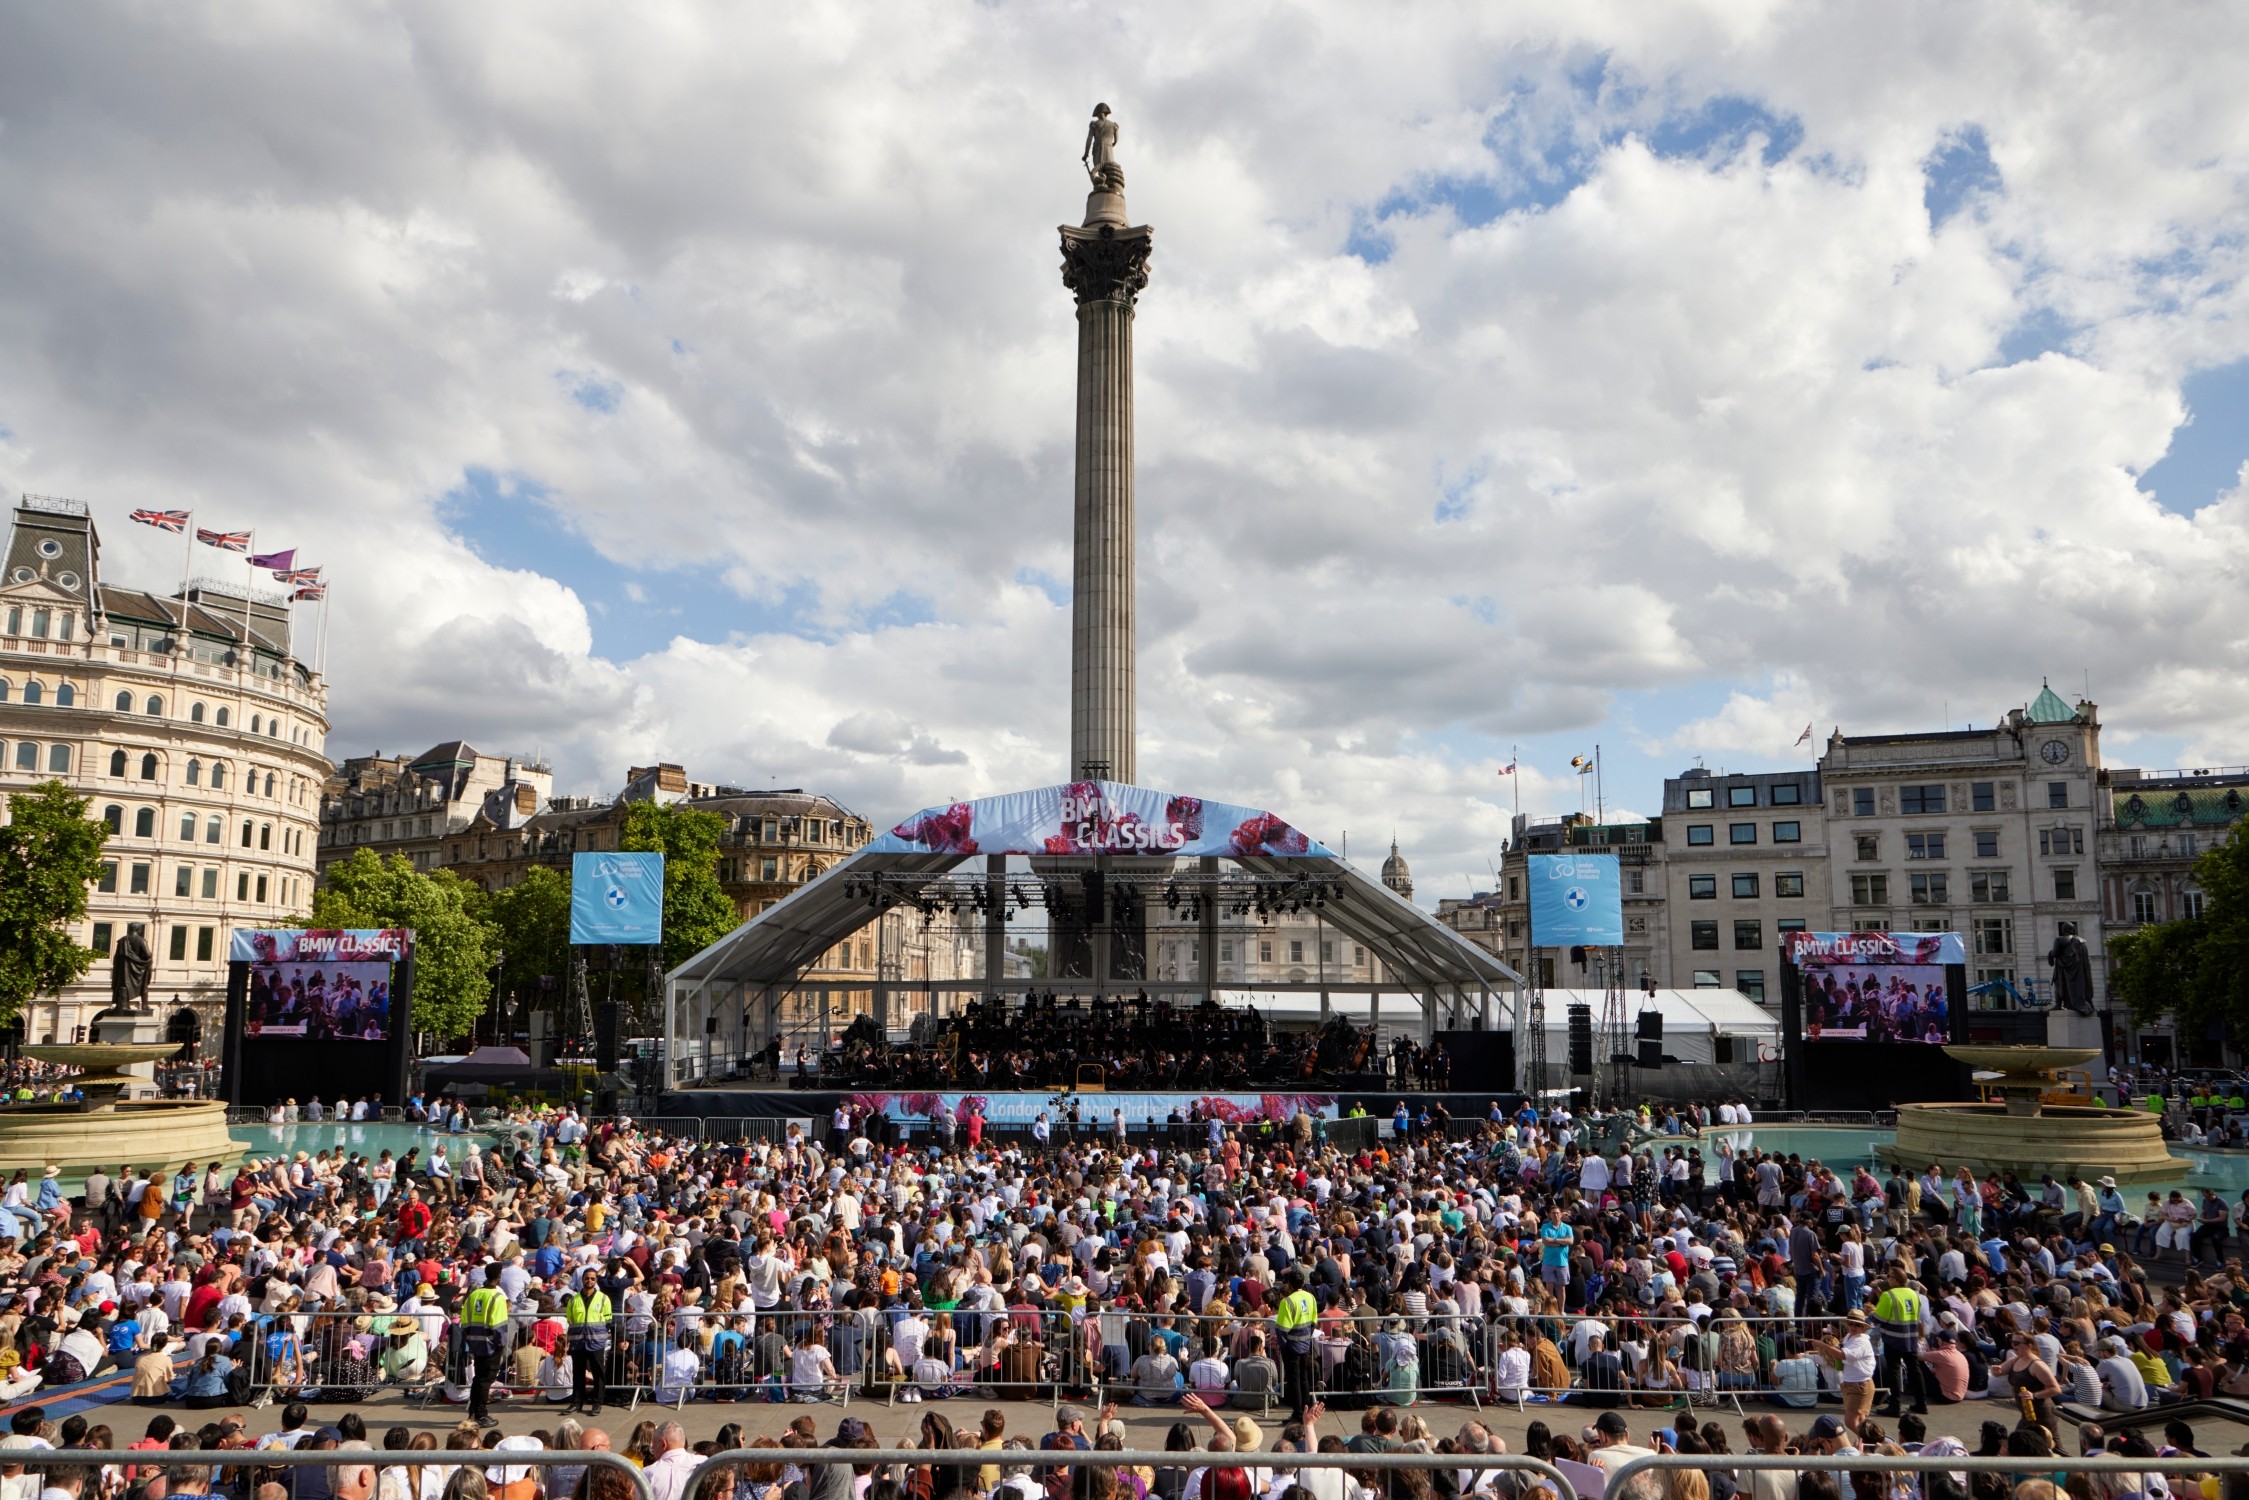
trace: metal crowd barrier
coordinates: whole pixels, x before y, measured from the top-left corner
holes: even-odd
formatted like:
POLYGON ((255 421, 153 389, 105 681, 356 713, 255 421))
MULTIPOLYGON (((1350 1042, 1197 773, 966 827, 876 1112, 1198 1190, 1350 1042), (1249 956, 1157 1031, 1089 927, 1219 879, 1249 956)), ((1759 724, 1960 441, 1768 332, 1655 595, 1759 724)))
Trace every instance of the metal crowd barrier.
POLYGON ((1785 1409, 1810 1411, 1837 1391, 1832 1370, 1815 1350, 1815 1341, 1824 1337, 1840 1345, 1845 1333, 1842 1317, 1771 1317, 1691 1320, 1680 1316, 1641 1315, 1603 1318, 1580 1314, 1553 1317, 1534 1315, 1486 1314, 1484 1367, 1489 1373, 1493 1398, 1520 1408, 1534 1401, 1555 1402, 1565 1396, 1580 1398, 1601 1391, 1584 1385, 1585 1363, 1574 1329, 1587 1320, 1607 1327, 1604 1348, 1626 1364, 1622 1384, 1609 1390, 1621 1408, 1637 1397, 1665 1391, 1685 1399, 1689 1406, 1731 1404, 1738 1414, 1745 1398, 1773 1402, 1785 1409), (1554 1341, 1571 1380, 1567 1386, 1502 1384, 1499 1372, 1507 1335, 1521 1338, 1548 1320, 1560 1325, 1561 1338, 1554 1341), (1728 1322, 1738 1322, 1751 1341, 1753 1370, 1723 1369, 1723 1363, 1742 1363, 1738 1344, 1730 1357, 1722 1344, 1728 1322), (1654 1388, 1644 1382, 1657 1338, 1664 1340, 1670 1383, 1654 1388), (1811 1361, 1797 1383, 1783 1383, 1777 1366, 1796 1359, 1811 1361), (1631 1341, 1643 1346, 1637 1371, 1623 1358, 1631 1341))
POLYGON ((1526 1495, 1537 1485, 1549 1486, 1557 1500, 1580 1500, 1569 1479, 1551 1463, 1518 1455, 1403 1452, 1357 1453, 1288 1453, 1266 1450, 1247 1452, 955 1448, 871 1448, 737 1449, 711 1454, 690 1476, 678 1500, 730 1500, 725 1495, 707 1495, 707 1486, 745 1465, 791 1465, 808 1470, 825 1464, 880 1469, 896 1466, 912 1468, 941 1463, 967 1468, 993 1467, 1010 1470, 1147 1467, 1153 1469, 1238 1468, 1265 1470, 1337 1469, 1356 1472, 1462 1469, 1488 1473, 1513 1472, 1529 1476, 1526 1495))
MULTIPOLYGON (((615 1452, 580 1450, 495 1453, 489 1450, 338 1449, 324 1450, 131 1450, 51 1449, 27 1465, 32 1471, 93 1470, 103 1465, 122 1464, 173 1471, 196 1468, 218 1471, 275 1468, 375 1468, 432 1467, 444 1469, 475 1468, 601 1469, 618 1473, 638 1500, 655 1500, 643 1470, 615 1452)), ((94 1493, 90 1482, 85 1493, 94 1493)))
POLYGON ((2019 1482, 2068 1474, 2140 1476, 2151 1473, 2197 1475, 2249 1473, 2249 1458, 2234 1456, 2134 1458, 2108 1454, 2081 1455, 1954 1457, 1856 1452, 1833 1455, 1684 1455, 1665 1453, 1631 1459, 1607 1475, 1602 1495, 1621 1498, 1629 1482, 1639 1475, 1686 1469, 1741 1474, 1758 1472, 1909 1473, 2000 1473, 2019 1482))

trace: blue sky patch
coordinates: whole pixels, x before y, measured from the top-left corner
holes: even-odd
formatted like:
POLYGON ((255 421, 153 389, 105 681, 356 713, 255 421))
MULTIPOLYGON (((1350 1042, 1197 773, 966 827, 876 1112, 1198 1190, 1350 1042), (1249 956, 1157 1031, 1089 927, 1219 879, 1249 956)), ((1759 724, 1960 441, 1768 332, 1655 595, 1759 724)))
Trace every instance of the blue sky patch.
POLYGON ((2193 373, 2183 382, 2182 395, 2190 415, 2187 422, 2175 430, 2166 454, 2140 476, 2139 488, 2150 493, 2166 509, 2188 516, 2235 486, 2242 463, 2249 458, 2249 359, 2193 373))
POLYGON ((1763 139, 1762 161, 1768 168, 1787 158, 1804 140, 1804 127, 1796 117, 1776 115, 1759 102, 1738 96, 1715 96, 1693 111, 1673 114, 1660 121, 1645 135, 1650 148, 1659 158, 1733 159, 1755 139, 1763 139))
POLYGON ((618 410, 624 395, 622 383, 590 374, 558 369, 556 376, 573 402, 585 409, 603 413, 611 413, 618 410))
POLYGON ((1982 195, 2004 193, 2003 178, 1990 155, 1987 140, 1980 125, 1970 124, 1945 136, 1924 162, 1924 205, 1934 232, 1982 195))
POLYGON ((2051 307, 2038 307, 2025 314, 2002 336, 1999 347, 1999 363, 2009 365, 2031 361, 2048 352, 2067 352, 2067 342, 2076 330, 2051 307))

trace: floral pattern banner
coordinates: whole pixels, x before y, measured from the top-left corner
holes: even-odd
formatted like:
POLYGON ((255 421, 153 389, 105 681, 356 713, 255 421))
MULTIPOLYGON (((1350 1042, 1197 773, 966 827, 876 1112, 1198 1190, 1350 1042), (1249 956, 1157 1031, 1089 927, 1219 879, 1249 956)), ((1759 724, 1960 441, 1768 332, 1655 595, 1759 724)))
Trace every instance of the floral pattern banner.
POLYGON ((1270 812, 1103 781, 1082 781, 925 809, 866 846, 870 852, 1051 856, 1102 855, 1333 857, 1332 851, 1270 812))

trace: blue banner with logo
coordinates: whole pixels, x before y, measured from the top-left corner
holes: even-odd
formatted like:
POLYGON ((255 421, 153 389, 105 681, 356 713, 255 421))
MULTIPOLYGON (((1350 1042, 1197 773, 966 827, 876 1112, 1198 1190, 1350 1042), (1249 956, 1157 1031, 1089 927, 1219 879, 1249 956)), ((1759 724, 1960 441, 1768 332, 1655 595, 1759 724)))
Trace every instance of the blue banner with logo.
POLYGON ((1621 946, 1624 941, 1619 861, 1615 853, 1529 855, 1528 866, 1533 943, 1539 947, 1596 946, 1621 946))
POLYGON ((579 853, 574 856, 570 940, 574 944, 656 944, 662 937, 664 855, 660 853, 579 853))

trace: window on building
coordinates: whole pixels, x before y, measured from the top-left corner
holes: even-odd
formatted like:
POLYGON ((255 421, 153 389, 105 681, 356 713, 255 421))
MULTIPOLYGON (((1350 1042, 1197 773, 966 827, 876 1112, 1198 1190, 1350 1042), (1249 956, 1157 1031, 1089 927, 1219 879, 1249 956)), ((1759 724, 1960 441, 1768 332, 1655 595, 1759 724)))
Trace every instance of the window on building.
POLYGON ((1978 955, 2004 955, 2013 953, 2011 917, 1983 917, 1975 919, 1972 929, 1978 955))
POLYGON ((1751 845, 1757 843, 1757 825, 1753 823, 1731 823, 1729 827, 1729 843, 1733 845, 1751 845))
POLYGON ((21 770, 34 771, 38 770, 38 745, 29 741, 18 744, 16 754, 16 767, 21 770))
POLYGON ((1875 815, 1876 807, 1875 791, 1871 788, 1861 787, 1852 789, 1851 798, 1852 814, 1857 817, 1870 817, 1875 815))
POLYGON ((1931 873, 1915 873, 1910 876, 1909 899, 1913 905, 1948 905, 1948 877, 1942 872, 1931 873))
POLYGON ((1688 890, 1689 898, 1695 900, 1715 900, 1717 895, 1717 877, 1713 874, 1688 876, 1688 890))
POLYGON ((268 876, 260 875, 256 877, 255 888, 255 901, 262 903, 266 902, 268 889, 268 876))
POLYGON ((113 930, 112 924, 107 922, 95 922, 92 927, 90 946, 97 955, 107 956, 111 950, 113 930))
POLYGON ((2047 787, 2049 808, 2058 809, 2066 809, 2069 805, 2069 783, 2065 781, 2050 781, 2047 787))
POLYGON ((2003 903, 2010 900, 2010 872, 2003 870, 1971 872, 1971 901, 1978 903, 2003 903))
POLYGON ((1720 972, 1716 970, 1697 969, 1693 971, 1693 988, 1721 988, 1720 972))
POLYGON ((1714 825, 1688 825, 1687 830, 1687 844, 1691 847, 1714 845, 1714 825))
POLYGON ((2178 838, 2179 852, 2185 856, 2194 856, 2197 852, 2197 835, 2190 833, 2182 833, 2178 838))
POLYGON ((201 785, 202 773, 202 765, 199 759, 190 758, 186 764, 185 780, 187 785, 192 787, 201 785))
MULTIPOLYGON (((255 828, 254 822, 246 819, 241 826, 241 833, 240 846, 247 849, 253 847, 255 828)), ((389 837, 389 829, 387 824, 385 830, 385 837, 389 837)))
POLYGON ((38 681, 34 680, 25 684, 23 695, 23 702, 27 705, 40 705, 43 701, 43 687, 38 681))
POLYGON ((1270 940, 1261 940, 1258 945, 1258 958, 1259 962, 1268 964, 1273 962, 1273 947, 1270 940))
POLYGON ((2156 900, 2152 891, 2136 890, 2129 894, 2130 918, 2134 923, 2142 924, 2153 923, 2156 919, 2156 900))
POLYGON ((139 779, 146 781, 158 780, 158 757, 152 753, 145 753, 141 759, 139 769, 139 779))
POLYGON ((1234 943, 1230 940, 1222 940, 1220 944, 1220 962, 1232 962, 1234 958, 1234 943))
POLYGON ((776 858, 768 857, 761 860, 760 865, 761 870, 760 879, 768 882, 775 881, 778 877, 778 862, 776 858))
POLYGON ((1719 946, 1719 924, 1715 921, 1695 921, 1690 924, 1690 947, 1695 950, 1716 950, 1719 946))
POLYGON ((196 944, 196 959, 200 962, 209 962, 213 956, 215 936, 215 927, 204 926, 197 929, 196 944))
POLYGON ((1802 788, 1794 783, 1777 783, 1770 788, 1770 801, 1775 806, 1789 806, 1800 805, 1802 800, 1802 788))
POLYGON ((202 872, 200 894, 205 899, 216 899, 219 893, 218 886, 220 871, 215 867, 205 867, 202 872))
POLYGON ((1760 1004, 1764 1002, 1766 993, 1764 971, 1756 969, 1736 970, 1736 988, 1744 996, 1760 1004))
POLYGON ((214 762, 210 769, 210 785, 213 790, 224 790, 227 782, 226 765, 221 762, 214 762))
POLYGON ((1332 940, 1323 940, 1321 946, 1321 963, 1326 964, 1332 964, 1335 960, 1334 944, 1332 940))
POLYGON ((42 607, 32 611, 31 635, 36 639, 46 639, 50 633, 51 611, 42 607))
POLYGON ((249 887, 250 877, 247 872, 239 872, 237 879, 237 901, 247 901, 249 897, 249 887))
POLYGON ((1943 814, 1946 810, 1946 787, 1942 784, 1919 784, 1900 787, 1900 811, 1904 814, 1943 814))
POLYGON ((153 837, 155 832, 155 809, 145 807, 136 810, 134 822, 134 836, 141 838, 153 837))
POLYGON ((191 703, 189 714, 190 722, 194 724, 200 724, 205 722, 206 712, 206 706, 201 702, 191 703))
POLYGON ((184 898, 192 896, 194 871, 192 866, 182 865, 176 870, 175 895, 184 898))
POLYGON ((1799 918, 1786 918, 1776 921, 1776 932, 1783 934, 1808 930, 1806 919, 1799 918))
POLYGON ((115 711, 122 713, 132 713, 134 699, 130 691, 121 691, 116 696, 114 704, 115 711))
POLYGON ((1707 787, 1689 789, 1686 794, 1686 806, 1690 809, 1708 809, 1714 806, 1714 790, 1707 787))
POLYGON ((63 744, 49 746, 48 757, 48 772, 55 774, 67 774, 71 767, 71 747, 63 744))
POLYGON ((1753 899, 1759 896, 1760 879, 1757 873, 1736 873, 1731 876, 1731 893, 1734 899, 1753 899))
POLYGON ((120 748, 112 752, 109 762, 109 774, 113 777, 123 778, 127 773, 128 765, 127 753, 120 748))
POLYGON ((198 818, 193 812, 187 812, 182 815, 180 827, 180 838, 187 842, 193 842, 197 832, 198 818))
POLYGON ((1942 833, 1907 833, 1906 838, 1906 858, 1910 860, 1943 860, 1946 856, 1945 847, 1946 835, 1942 833))
POLYGON ((1856 859, 1862 862, 1870 862, 1879 859, 1879 835, 1861 834, 1855 837, 1855 851, 1856 859))
POLYGON ((2054 896, 2056 900, 2068 901, 2077 899, 2075 869, 2057 869, 2053 873, 2054 896))
POLYGON ((205 832, 205 843, 215 845, 222 841, 222 820, 216 816, 211 816, 206 823, 205 832))
POLYGON ((1800 871, 1783 871, 1774 873, 1773 882, 1773 893, 1776 898, 1791 899, 1801 899, 1804 895, 1804 874, 1800 871))
POLYGON ((220 706, 215 709, 215 725, 222 728, 230 726, 230 709, 224 706, 220 706))
POLYGON ((2188 919, 2199 919, 2205 912, 2205 894, 2197 889, 2190 888, 2180 893, 2181 916, 2188 919))
POLYGON ((189 928, 175 924, 169 931, 169 959, 174 962, 185 962, 189 935, 189 928))
POLYGON ((1979 812, 1987 812, 1996 810, 1995 783, 1989 781, 1971 782, 1971 810, 1979 812))
POLYGON ((152 866, 145 862, 136 862, 129 867, 129 894, 144 895, 149 893, 151 884, 152 866))
POLYGON ((1289 945, 1290 953, 1289 962, 1294 963, 1302 963, 1304 955, 1303 943, 1299 940, 1292 940, 1289 945))
POLYGON ((1728 787, 1728 806, 1733 807, 1753 807, 1757 805, 1757 795, 1756 788, 1753 784, 1728 787))
POLYGON ((2083 829, 2065 827, 2039 830, 2039 850, 2042 855, 2061 856, 2084 853, 2083 829))
POLYGON ((1995 831, 1977 831, 1973 835, 1976 858, 1989 859, 1999 857, 1999 834, 1995 831))
POLYGON ((1353 944, 1353 966, 1363 966, 1366 961, 1365 951, 1362 945, 1353 944))
POLYGON ((117 880, 118 864, 113 861, 106 861, 101 864, 96 883, 96 890, 103 893, 115 893, 117 889, 117 880))
POLYGON ((1733 924, 1733 946, 1738 950, 1755 950, 1764 948, 1762 923, 1756 920, 1736 920, 1733 924))
POLYGON ((1886 873, 1867 874, 1854 874, 1850 877, 1853 904, 1860 906, 1881 906, 1889 903, 1886 873))
POLYGON ((1801 842, 1801 823, 1793 820, 1775 821, 1772 827, 1772 839, 1776 844, 1801 842))
POLYGON ((161 716, 163 712, 163 703, 160 697, 152 695, 145 700, 144 712, 149 716, 161 716))
POLYGON ((272 845, 272 825, 264 824, 260 826, 258 847, 262 850, 270 850, 272 845))

